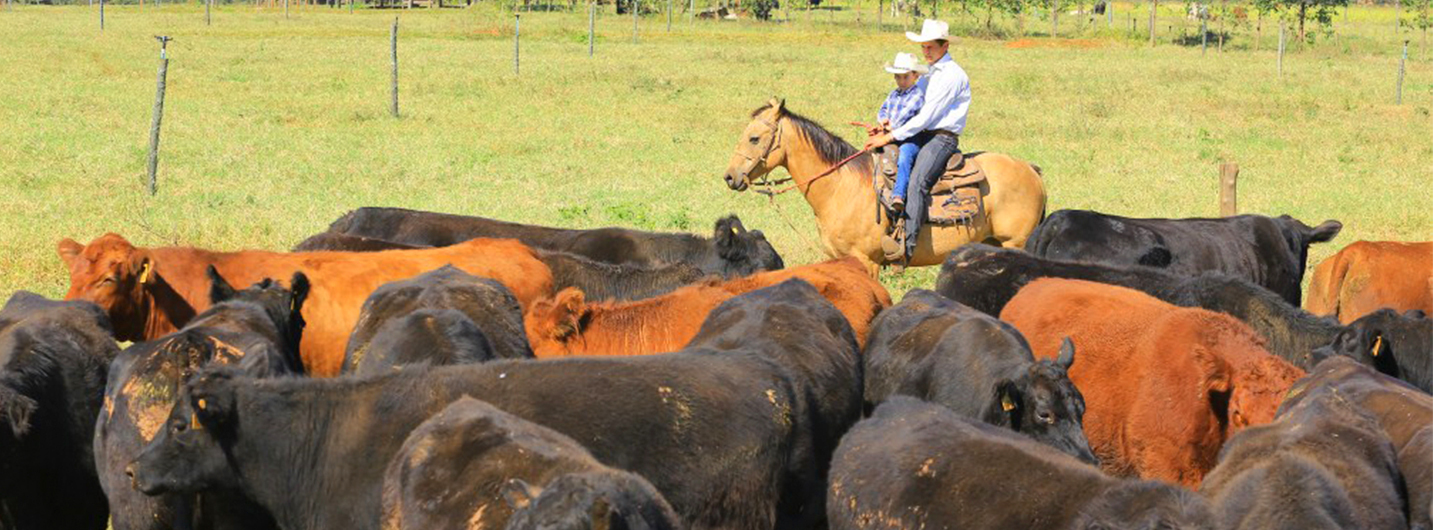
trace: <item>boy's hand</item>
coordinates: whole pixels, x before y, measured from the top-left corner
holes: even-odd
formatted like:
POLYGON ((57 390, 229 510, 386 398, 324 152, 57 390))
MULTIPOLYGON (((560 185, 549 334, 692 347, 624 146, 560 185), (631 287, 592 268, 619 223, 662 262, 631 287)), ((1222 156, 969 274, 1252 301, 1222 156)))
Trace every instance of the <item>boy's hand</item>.
POLYGON ((866 142, 863 148, 866 151, 873 151, 891 143, 894 141, 893 137, 888 133, 882 133, 878 135, 870 137, 866 142))

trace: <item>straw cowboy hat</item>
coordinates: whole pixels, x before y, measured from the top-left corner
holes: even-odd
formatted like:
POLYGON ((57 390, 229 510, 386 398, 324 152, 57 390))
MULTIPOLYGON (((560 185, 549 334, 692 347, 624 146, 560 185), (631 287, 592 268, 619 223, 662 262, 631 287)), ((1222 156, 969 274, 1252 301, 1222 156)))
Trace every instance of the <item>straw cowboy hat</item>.
POLYGON ((926 19, 923 24, 921 32, 918 34, 910 32, 906 32, 907 38, 913 42, 922 43, 937 40, 949 40, 949 28, 948 24, 942 21, 931 19, 926 19))
POLYGON ((898 53, 895 57, 894 61, 885 65, 884 70, 893 74, 903 74, 913 72, 925 74, 929 69, 924 65, 918 63, 913 55, 909 53, 898 53))

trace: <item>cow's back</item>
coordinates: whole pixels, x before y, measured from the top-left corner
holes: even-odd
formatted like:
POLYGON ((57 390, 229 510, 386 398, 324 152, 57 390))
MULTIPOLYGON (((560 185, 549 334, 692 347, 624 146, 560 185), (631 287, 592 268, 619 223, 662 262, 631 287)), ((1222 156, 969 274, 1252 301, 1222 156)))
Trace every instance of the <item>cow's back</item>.
POLYGON ((344 215, 330 225, 329 231, 418 246, 447 246, 478 238, 516 239, 528 245, 540 248, 551 248, 564 244, 576 231, 513 223, 480 217, 384 207, 363 207, 344 215))

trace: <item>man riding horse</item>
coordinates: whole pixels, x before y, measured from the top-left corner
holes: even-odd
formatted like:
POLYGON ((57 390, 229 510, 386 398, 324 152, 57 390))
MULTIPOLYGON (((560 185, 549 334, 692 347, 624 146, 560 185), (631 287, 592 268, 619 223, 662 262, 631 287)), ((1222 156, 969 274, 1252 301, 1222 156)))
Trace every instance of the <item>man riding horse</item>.
POLYGON ((930 65, 929 73, 918 81, 925 94, 919 113, 903 125, 890 131, 872 135, 866 142, 864 148, 873 151, 893 142, 912 143, 919 145, 920 149, 915 161, 906 193, 905 216, 905 262, 914 254, 921 226, 927 211, 930 189, 944 172, 951 157, 959 154, 959 135, 964 128, 971 99, 969 79, 965 71, 949 57, 949 27, 945 22, 929 19, 924 21, 921 33, 906 32, 907 39, 920 44, 922 53, 930 65))

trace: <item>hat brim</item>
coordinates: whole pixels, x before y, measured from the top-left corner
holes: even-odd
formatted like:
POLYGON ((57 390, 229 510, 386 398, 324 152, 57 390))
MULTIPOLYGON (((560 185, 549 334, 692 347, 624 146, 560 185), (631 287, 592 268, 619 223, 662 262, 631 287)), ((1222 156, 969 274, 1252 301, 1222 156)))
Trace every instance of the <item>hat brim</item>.
POLYGON ((903 74, 912 72, 917 70, 912 69, 908 69, 900 68, 888 65, 883 68, 889 73, 896 74, 903 74))
POLYGON ((930 35, 918 34, 911 32, 906 32, 906 36, 911 42, 921 43, 939 40, 949 40, 949 35, 930 35))

